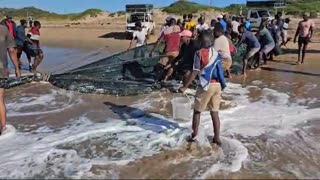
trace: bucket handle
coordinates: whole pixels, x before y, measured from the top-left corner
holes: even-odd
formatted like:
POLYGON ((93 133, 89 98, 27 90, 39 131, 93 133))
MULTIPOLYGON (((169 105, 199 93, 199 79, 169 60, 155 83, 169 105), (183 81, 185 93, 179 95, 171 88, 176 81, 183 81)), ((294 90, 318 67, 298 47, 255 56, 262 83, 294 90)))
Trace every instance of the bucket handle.
POLYGON ((192 102, 191 98, 185 93, 182 93, 188 98, 189 102, 192 102))

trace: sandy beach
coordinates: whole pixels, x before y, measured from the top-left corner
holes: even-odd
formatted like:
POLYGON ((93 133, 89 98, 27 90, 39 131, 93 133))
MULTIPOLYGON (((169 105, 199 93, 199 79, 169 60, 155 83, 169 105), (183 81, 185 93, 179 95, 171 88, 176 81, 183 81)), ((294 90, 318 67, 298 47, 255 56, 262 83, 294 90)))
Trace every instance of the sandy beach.
MULTIPOLYGON (((220 149, 208 142, 208 137, 212 138, 212 127, 209 113, 203 113, 201 121, 200 147, 196 145, 189 147, 184 138, 190 134, 191 121, 177 121, 172 118, 172 109, 171 100, 176 95, 164 89, 144 95, 123 97, 93 94, 83 94, 58 88, 48 83, 34 83, 12 88, 7 91, 8 124, 16 128, 16 133, 7 137, 10 141, 0 140, 2 147, 0 151, 0 177, 27 178, 146 178, 163 178, 167 179, 182 178, 236 178, 240 179, 255 178, 320 178, 319 142, 320 132, 319 126, 320 116, 320 76, 319 72, 320 32, 316 30, 314 39, 309 48, 305 64, 297 66, 297 44, 289 43, 283 54, 277 57, 266 66, 248 73, 248 77, 234 76, 228 83, 228 87, 223 94, 223 109, 221 113, 223 145, 220 149)), ((56 53, 46 57, 43 62, 49 66, 56 58, 61 65, 74 55, 59 56, 59 52, 68 54, 68 48, 77 49, 82 55, 104 47, 110 54, 127 50, 130 41, 125 37, 124 24, 119 17, 113 22, 107 15, 93 21, 89 19, 78 25, 72 25, 73 22, 43 22, 44 26, 41 30, 42 46, 48 47, 47 51, 56 53)), ((156 35, 149 37, 148 43, 156 42, 161 23, 157 23, 156 35)), ((298 18, 290 26, 290 36, 292 38, 298 18)), ((164 14, 156 22, 161 22, 164 14)))

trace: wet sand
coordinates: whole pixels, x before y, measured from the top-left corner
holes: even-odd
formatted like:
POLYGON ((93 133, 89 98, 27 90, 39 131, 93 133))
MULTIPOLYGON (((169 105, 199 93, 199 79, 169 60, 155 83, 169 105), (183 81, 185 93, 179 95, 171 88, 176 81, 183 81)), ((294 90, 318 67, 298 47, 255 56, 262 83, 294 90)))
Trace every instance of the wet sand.
MULTIPOLYGON (((319 142, 319 124, 320 116, 312 118, 315 120, 306 119, 306 122, 294 125, 293 133, 286 135, 278 135, 270 130, 274 128, 279 131, 292 125, 287 125, 271 127, 260 135, 246 135, 241 132, 241 128, 255 126, 249 122, 240 126, 239 131, 229 132, 228 126, 231 130, 236 121, 225 121, 222 136, 239 141, 247 148, 249 154, 246 161, 240 162, 242 166, 239 171, 233 172, 231 167, 236 160, 230 160, 231 166, 222 166, 221 149, 200 149, 196 145, 189 149, 187 144, 173 148, 160 144, 155 155, 148 151, 140 157, 139 145, 144 142, 137 142, 137 147, 133 147, 135 142, 126 141, 117 136, 117 132, 106 135, 102 134, 90 139, 90 134, 85 136, 89 142, 80 139, 59 145, 63 149, 75 149, 82 158, 89 157, 93 159, 97 158, 93 154, 106 153, 110 159, 99 161, 90 166, 90 172, 79 177, 108 178, 193 178, 197 177, 214 178, 315 178, 319 177, 319 167, 320 147, 313 143, 319 142), (122 166, 116 163, 107 164, 113 159, 121 161, 132 152, 138 159, 122 166), (130 152, 123 151, 119 153, 116 149, 122 148, 128 147, 130 152), (115 141, 123 144, 103 144, 115 141), (222 168, 211 166, 220 163, 222 168), (215 172, 214 167, 220 171, 215 172), (102 138, 108 136, 107 140, 102 138), (93 151, 91 147, 96 147, 93 151), (109 147, 111 151, 106 151, 109 147)), ((70 137, 74 136, 72 131, 77 132, 75 128, 89 122, 80 121, 84 116, 94 123, 83 129, 84 133, 91 127, 99 124, 103 127, 109 122, 126 120, 129 125, 136 126, 137 122, 128 120, 142 117, 146 114, 153 113, 160 114, 161 116, 151 114, 150 124, 172 118, 172 114, 170 101, 173 95, 166 90, 146 95, 127 97, 118 97, 103 95, 68 92, 48 84, 35 83, 17 87, 7 91, 8 113, 8 123, 14 126, 20 134, 28 136, 30 134, 57 132, 51 136, 70 127, 70 137)), ((291 117, 296 112, 290 112, 291 104, 299 103, 298 111, 301 106, 306 106, 312 110, 320 107, 319 95, 320 91, 320 80, 319 43, 312 43, 304 65, 295 65, 297 58, 296 45, 290 43, 285 55, 278 56, 272 62, 258 70, 249 72, 248 77, 236 76, 228 81, 241 86, 230 85, 231 91, 224 94, 222 99, 232 102, 245 96, 241 91, 248 90, 248 103, 257 103, 265 108, 285 108, 284 115, 276 109, 265 109, 274 120, 283 116, 291 117), (264 107, 264 101, 268 106, 264 107), (272 114, 273 111, 280 114, 272 114)), ((105 46, 111 53, 127 49, 129 41, 110 38, 96 38, 106 33, 104 29, 89 30, 65 29, 44 28, 43 32, 51 35, 47 37, 43 36, 44 45, 92 50, 105 46), (80 35, 87 31, 86 36, 80 35)), ((64 174, 51 174, 48 166, 39 177, 69 177, 64 174)), ((203 121, 205 127, 211 127, 210 120, 206 115, 203 121)), ((125 134, 135 129, 124 129, 124 137, 129 138, 135 134, 125 134)), ((183 123, 177 123, 182 127, 190 128, 191 121, 183 123)), ((256 114, 257 118, 268 116, 261 111, 256 114)), ((147 142, 155 133, 151 133, 142 140, 147 142)), ((222 121, 228 118, 228 113, 223 113, 222 121)), ((224 109, 233 109, 227 105, 224 109)), ((243 104, 236 104, 239 108, 243 104)), ((263 124, 257 128, 267 126, 263 124)), ((168 134, 156 138, 160 139, 168 134)), ((157 130, 162 126, 156 126, 157 130)), ((111 127, 106 125, 106 129, 111 127)), ((146 131, 151 131, 147 127, 146 131)))

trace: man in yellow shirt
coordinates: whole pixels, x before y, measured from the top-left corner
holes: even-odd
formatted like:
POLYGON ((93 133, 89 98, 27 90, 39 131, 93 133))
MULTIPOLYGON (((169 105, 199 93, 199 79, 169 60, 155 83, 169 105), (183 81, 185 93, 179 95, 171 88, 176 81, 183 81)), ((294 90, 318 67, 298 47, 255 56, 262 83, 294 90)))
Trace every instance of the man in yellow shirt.
POLYGON ((193 19, 193 15, 191 14, 188 15, 188 20, 185 25, 185 29, 188 30, 192 31, 193 32, 196 26, 196 22, 191 19, 193 19))

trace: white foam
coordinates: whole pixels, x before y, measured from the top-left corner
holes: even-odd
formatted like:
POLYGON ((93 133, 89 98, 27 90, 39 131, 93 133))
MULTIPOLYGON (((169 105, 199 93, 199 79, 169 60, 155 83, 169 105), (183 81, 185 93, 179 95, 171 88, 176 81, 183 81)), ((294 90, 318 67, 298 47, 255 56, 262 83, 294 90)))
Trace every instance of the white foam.
POLYGON ((53 113, 57 113, 65 110, 71 107, 76 104, 83 102, 81 99, 75 99, 74 93, 59 89, 60 90, 53 90, 48 94, 25 94, 18 96, 13 99, 8 99, 7 105, 7 116, 10 117, 37 115, 53 113))
POLYGON ((6 128, 5 129, 0 136, 0 142, 5 140, 9 138, 12 138, 16 133, 16 129, 11 125, 6 125, 6 128))
MULTIPOLYGON (((108 119, 102 123, 95 123, 84 117, 75 120, 61 129, 51 129, 47 127, 43 127, 28 133, 22 133, 18 132, 4 141, 0 141, 0 178, 31 178, 35 177, 44 178, 71 178, 94 177, 89 169, 94 165, 108 165, 112 164, 123 165, 140 158, 158 153, 165 149, 179 148, 185 141, 185 137, 190 134, 191 120, 187 122, 176 122, 171 118, 157 114, 145 115, 142 110, 148 109, 153 102, 159 102, 159 97, 152 93, 149 99, 140 99, 135 106, 141 110, 131 111, 139 115, 135 116, 124 121, 108 119)), ((251 103, 248 96, 253 86, 244 88, 239 85, 230 83, 222 96, 231 98, 230 103, 238 105, 219 112, 222 123, 221 135, 228 138, 222 138, 222 147, 223 155, 218 163, 210 164, 197 178, 208 178, 220 171, 235 172, 241 169, 242 164, 249 154, 244 144, 237 140, 229 138, 238 135, 250 137, 259 136, 263 134, 271 134, 283 136, 296 131, 296 126, 307 121, 319 119, 320 109, 310 109, 297 103, 290 103, 290 95, 266 88, 262 89, 256 88, 254 90, 261 90, 262 98, 251 103)), ((212 124, 210 114, 207 112, 202 114, 201 119, 200 133, 198 137, 199 144, 203 146, 210 146, 207 136, 213 136, 212 124)), ((38 99, 30 99, 23 97, 16 99, 28 106, 45 106, 51 103, 54 107, 55 98, 60 95, 58 91, 45 96, 40 103, 38 99)), ((23 106, 16 102, 11 102, 10 109, 17 105, 14 113, 21 113, 23 106)), ((167 101, 163 95, 161 101, 167 101)), ((116 173, 111 177, 118 177, 116 173)), ((70 104, 75 103, 70 100, 70 104)), ((72 93, 69 98, 72 99, 72 93)))
MULTIPOLYGON (((222 136, 233 137, 236 135, 240 135, 244 137, 254 137, 266 134, 273 134, 277 136, 285 136, 296 131, 296 126, 310 120, 319 120, 320 108, 314 109, 309 109, 307 106, 291 102, 288 94, 268 88, 264 88, 262 89, 256 86, 243 87, 238 84, 228 83, 228 86, 222 95, 231 99, 232 104, 238 105, 225 110, 220 110, 220 117, 222 125, 221 132, 222 136), (261 99, 251 102, 249 99, 249 94, 252 89, 261 91, 261 99)), ((232 172, 239 170, 241 168, 241 164, 246 158, 248 154, 246 148, 239 141, 226 141, 225 143, 230 144, 228 148, 224 148, 223 151, 226 152, 230 151, 237 155, 233 158, 225 158, 222 162, 226 160, 231 163, 221 163, 215 164, 210 168, 201 176, 202 178, 207 177, 221 170, 232 172)), ((212 135, 212 124, 210 114, 206 112, 201 115, 201 129, 208 135, 212 135)), ((188 122, 178 123, 184 127, 191 127, 191 120, 188 122)), ((148 100, 149 105, 145 104, 144 106, 146 110, 151 106, 153 100, 148 100)), ((252 84, 262 84, 262 82, 258 81, 252 84)), ((314 98, 306 101, 315 102, 314 98)), ((306 100, 297 100, 301 102, 306 100)))
POLYGON ((174 148, 179 146, 183 142, 186 135, 190 133, 185 129, 181 128, 176 124, 167 122, 164 120, 153 117, 144 117, 136 119, 131 119, 127 121, 109 120, 105 123, 94 123, 85 117, 83 117, 62 129, 53 131, 48 128, 42 128, 29 133, 17 133, 16 138, 7 138, 6 141, 0 141, 2 147, 0 150, 0 178, 25 178, 40 177, 55 178, 59 177, 74 178, 79 178, 89 171, 93 164, 102 165, 106 165, 112 163, 122 165, 145 156, 149 156, 159 152, 164 148, 174 148), (95 158, 90 159, 83 157, 87 148, 92 148, 101 142, 105 142, 109 143, 104 150, 109 151, 113 150, 123 155, 119 157, 110 155, 109 157, 106 152, 98 154, 93 148, 91 156, 98 156, 95 158), (81 143, 88 140, 94 144, 85 145, 83 149, 81 143), (159 124, 166 128, 159 129, 159 124), (73 147, 72 149, 65 147, 73 147))
POLYGON ((214 164, 197 179, 205 179, 213 176, 218 172, 222 170, 228 172, 236 172, 240 170, 242 166, 242 162, 247 159, 248 154, 248 150, 242 145, 242 143, 234 139, 225 138, 221 137, 222 145, 222 149, 224 154, 224 158, 216 164, 214 164))

